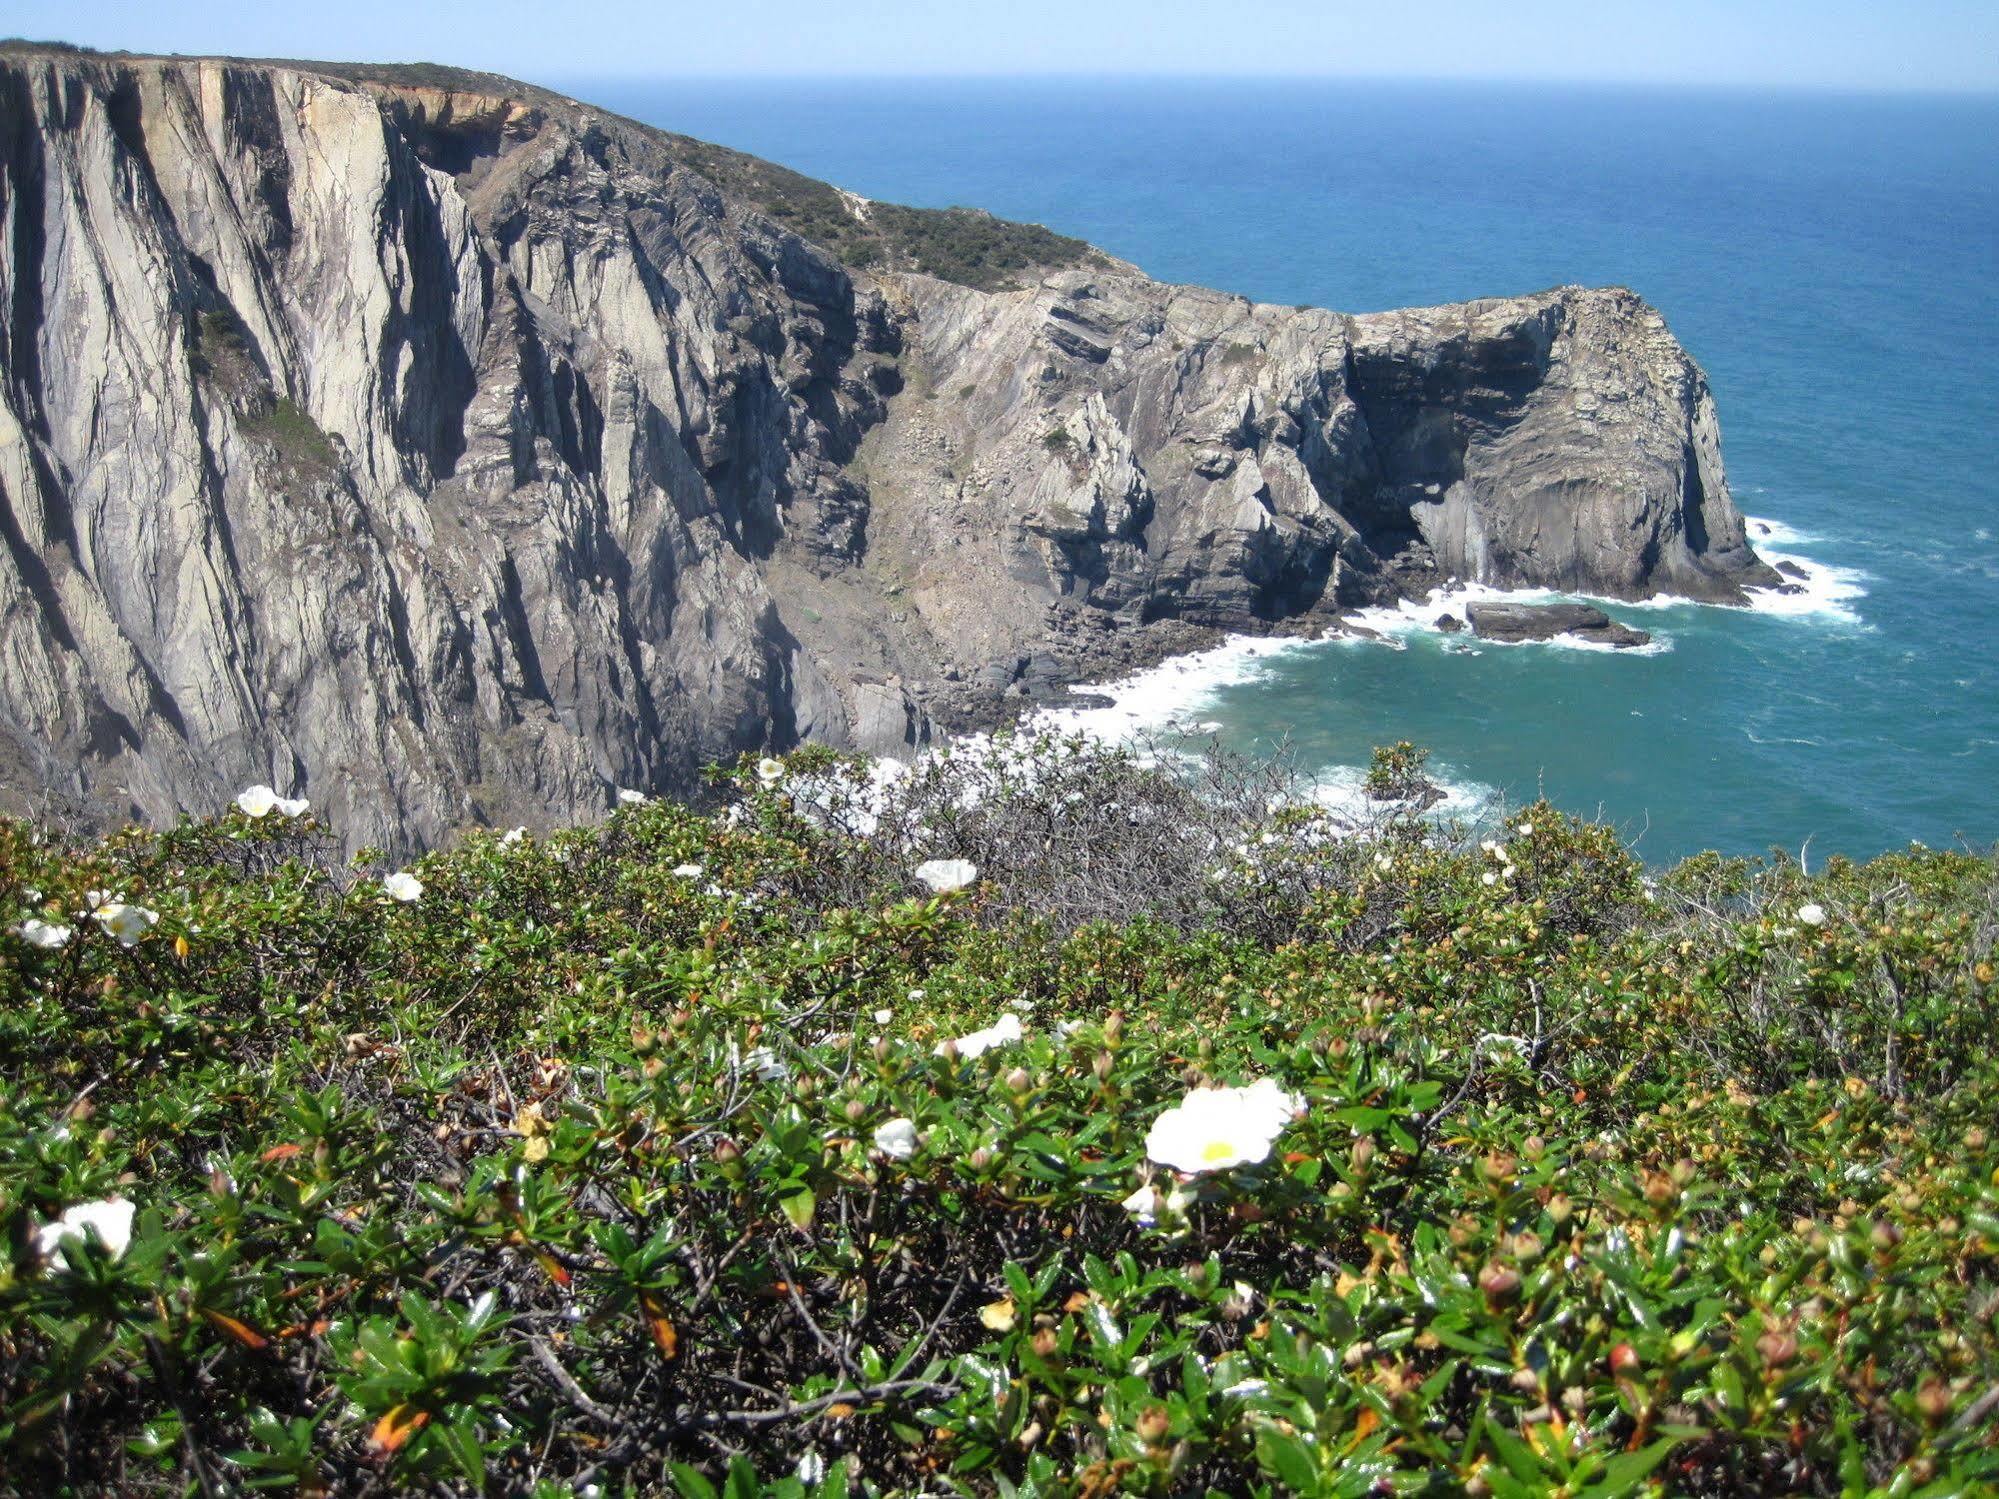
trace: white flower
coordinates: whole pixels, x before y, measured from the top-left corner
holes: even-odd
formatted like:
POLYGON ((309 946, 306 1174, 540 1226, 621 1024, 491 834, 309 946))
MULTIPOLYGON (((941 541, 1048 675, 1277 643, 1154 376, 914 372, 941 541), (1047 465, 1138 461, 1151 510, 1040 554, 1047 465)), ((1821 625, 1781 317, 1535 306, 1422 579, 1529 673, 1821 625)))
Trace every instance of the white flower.
POLYGON ((1492 886, 1496 884, 1499 875, 1492 871, 1488 871, 1481 875, 1482 884, 1486 886, 1492 886))
POLYGON ((759 781, 766 786, 774 785, 785 776, 785 768, 782 762, 774 758, 764 757, 759 760, 756 769, 759 781))
POLYGON ((246 815, 252 818, 261 818, 269 814, 276 806, 277 794, 269 785, 258 784, 245 789, 235 799, 236 806, 246 815))
POLYGON ((677 877, 685 879, 699 878, 704 872, 704 867, 697 863, 684 863, 674 867, 671 873, 677 877))
POLYGON ((929 860, 917 866, 913 873, 915 878, 936 893, 943 894, 961 889, 972 884, 978 877, 977 866, 969 861, 961 859, 929 860))
POLYGON ((624 805, 642 805, 648 801, 646 794, 640 791, 628 788, 618 788, 617 793, 617 800, 624 805))
POLYGON ((759 1046, 751 1050, 743 1060, 761 1081, 782 1081, 790 1075, 789 1065, 775 1057, 769 1048, 759 1046))
POLYGON ((940 1042, 935 1050, 942 1055, 946 1045, 954 1044, 962 1058, 973 1058, 996 1046, 1021 1041, 1023 1037, 1023 1027, 1018 1015, 1009 1011, 991 1025, 956 1039, 955 1043, 940 1042))
POLYGON ((1824 909, 1818 903, 1807 903, 1799 908, 1796 914, 1798 921, 1807 926, 1817 926, 1823 924, 1825 917, 1824 909))
POLYGON ((403 903, 413 903, 422 897, 424 889, 422 882, 414 875, 406 871, 397 871, 384 877, 382 883, 384 890, 391 899, 403 903))
POLYGON ((1149 1184, 1140 1187, 1119 1204, 1124 1210, 1133 1215, 1141 1226, 1150 1227, 1154 1224, 1161 1206, 1159 1195, 1154 1187, 1149 1184))
POLYGON ((87 914, 101 907, 117 902, 121 898, 112 891, 100 889, 93 889, 85 893, 85 909, 83 914, 87 914))
POLYGON ((1391 870, 1393 866, 1393 861, 1387 854, 1376 855, 1375 865, 1378 870, 1385 871, 1391 870))
POLYGON ((1489 855, 1496 858, 1502 857, 1503 845, 1495 840, 1488 839, 1481 841, 1480 848, 1489 855))
POLYGON ((1531 836, 1534 830, 1532 822, 1524 821, 1517 825, 1516 831, 1521 836, 1531 836))
POLYGON ((258 784, 247 788, 236 797, 235 804, 244 814, 254 819, 261 819, 275 810, 289 819, 303 815, 310 805, 306 798, 283 798, 269 785, 258 784))
POLYGON ((55 949, 64 946, 72 935, 72 928, 67 925, 50 923, 38 918, 29 918, 15 927, 14 933, 33 946, 44 949, 55 949))
POLYGON ((1185 1172, 1199 1173, 1259 1162, 1267 1158, 1274 1140, 1301 1108, 1301 1099, 1281 1088, 1274 1079, 1266 1078, 1242 1087, 1193 1089, 1181 1102, 1155 1119, 1147 1134, 1146 1148, 1149 1159, 1185 1172))
POLYGON ((122 1257, 130 1243, 134 1213, 134 1205, 123 1198, 113 1198, 83 1203, 68 1208, 56 1221, 42 1226, 37 1232, 37 1250, 43 1258, 57 1258, 69 1265, 65 1244, 71 1238, 82 1242, 93 1231, 113 1260, 122 1257))
POLYGON ((889 1008, 882 1008, 873 1011, 873 1018, 876 1024, 885 1026, 893 1020, 893 1010, 889 1008))
POLYGON ((500 840, 501 846, 514 846, 523 841, 527 832, 525 826, 513 828, 503 835, 500 840))
POLYGON ((113 902, 98 907, 94 914, 101 926, 123 946, 130 947, 136 944, 159 919, 157 912, 141 906, 119 902, 113 902))
POLYGON ((801 1483, 810 1486, 818 1485, 825 1476, 827 1465, 822 1455, 815 1450, 808 1449, 800 1458, 795 1471, 795 1475, 801 1483))
POLYGON ((898 1116, 878 1127, 874 1134, 873 1141, 875 1148, 884 1155, 893 1159, 905 1159, 914 1154, 917 1144, 917 1134, 912 1120, 898 1116))

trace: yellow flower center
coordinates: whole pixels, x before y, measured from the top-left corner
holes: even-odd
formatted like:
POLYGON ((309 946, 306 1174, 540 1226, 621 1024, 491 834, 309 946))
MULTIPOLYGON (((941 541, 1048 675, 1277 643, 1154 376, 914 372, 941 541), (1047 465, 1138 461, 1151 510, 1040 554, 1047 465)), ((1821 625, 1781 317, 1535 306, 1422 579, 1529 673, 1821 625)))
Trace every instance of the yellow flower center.
POLYGON ((1205 1146, 1202 1153, 1202 1159, 1207 1162, 1214 1162, 1230 1158, 1239 1153, 1229 1141, 1215 1140, 1205 1146))

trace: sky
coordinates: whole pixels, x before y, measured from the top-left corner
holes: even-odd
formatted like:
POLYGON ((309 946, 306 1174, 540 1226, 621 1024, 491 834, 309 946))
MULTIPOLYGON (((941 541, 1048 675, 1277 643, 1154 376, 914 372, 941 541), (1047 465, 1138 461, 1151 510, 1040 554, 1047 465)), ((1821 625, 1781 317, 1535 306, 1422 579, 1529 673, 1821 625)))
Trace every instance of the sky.
POLYGON ((361 60, 446 62, 550 82, 587 77, 789 76, 1202 75, 1516 79, 1850 90, 1999 92, 1999 4, 1992 0, 1402 0, 952 0, 341 0, 311 5, 269 0, 0 0, 0 34, 64 40, 105 49, 361 60))

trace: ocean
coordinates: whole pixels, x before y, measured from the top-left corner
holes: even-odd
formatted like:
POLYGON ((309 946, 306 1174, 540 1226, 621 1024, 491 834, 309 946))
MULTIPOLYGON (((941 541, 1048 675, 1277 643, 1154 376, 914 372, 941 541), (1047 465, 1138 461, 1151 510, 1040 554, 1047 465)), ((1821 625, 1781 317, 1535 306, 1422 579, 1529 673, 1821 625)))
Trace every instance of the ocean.
POLYGON ((1566 282, 1629 285, 1657 305, 1714 385, 1732 488, 1764 548, 1811 564, 1813 593, 1771 611, 1663 604, 1611 612, 1654 633, 1657 647, 1637 655, 1548 646, 1470 646, 1400 618, 1392 643, 1245 644, 1125 685, 1095 726, 1212 734, 1241 749, 1286 748, 1337 797, 1378 743, 1417 741, 1467 813, 1545 796, 1566 809, 1614 822, 1659 864, 1701 849, 1865 857, 1915 841, 1988 847, 1999 831, 1999 99, 1324 81, 1034 80, 610 82, 570 79, 558 86, 640 120, 753 152, 871 197, 935 206, 966 203, 1084 237, 1158 277, 1354 312, 1529 292, 1566 282))

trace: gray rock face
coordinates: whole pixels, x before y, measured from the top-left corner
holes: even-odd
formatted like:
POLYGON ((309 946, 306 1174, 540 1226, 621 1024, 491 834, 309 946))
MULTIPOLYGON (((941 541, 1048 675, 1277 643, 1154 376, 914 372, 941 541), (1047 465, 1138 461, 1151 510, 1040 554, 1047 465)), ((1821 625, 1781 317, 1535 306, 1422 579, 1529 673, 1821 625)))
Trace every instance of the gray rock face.
POLYGON ((309 795, 355 839, 408 849, 468 824, 561 823, 609 806, 616 786, 684 790, 706 760, 810 737, 890 753, 972 705, 1142 656, 1194 627, 1259 628, 1460 578, 1634 597, 1661 590, 1725 602, 1769 581, 1728 495, 1707 384, 1653 311, 1629 292, 1567 288, 1531 297, 1365 317, 1278 308, 1150 280, 1101 256, 998 292, 842 264, 746 198, 741 157, 726 192, 681 142, 534 89, 287 65, 88 56, 19 47, 0 52, 0 377, 0 786, 15 807, 45 797, 148 820, 215 806, 248 781, 309 795))
POLYGON ((1480 638, 1505 643, 1544 641, 1566 636, 1590 643, 1627 648, 1649 644, 1650 633, 1617 623, 1594 606, 1574 604, 1471 603, 1466 610, 1473 633, 1480 638))

